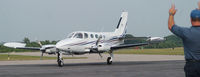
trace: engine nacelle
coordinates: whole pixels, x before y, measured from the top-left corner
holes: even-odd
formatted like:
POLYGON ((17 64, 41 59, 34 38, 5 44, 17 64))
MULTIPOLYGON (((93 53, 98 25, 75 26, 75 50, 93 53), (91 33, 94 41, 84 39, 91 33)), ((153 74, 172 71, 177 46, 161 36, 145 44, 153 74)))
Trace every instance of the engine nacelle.
POLYGON ((146 40, 149 41, 151 43, 158 43, 166 40, 164 39, 166 38, 158 37, 152 37, 146 40))
POLYGON ((109 51, 111 47, 107 45, 103 44, 99 44, 98 47, 98 51, 103 52, 109 51))
POLYGON ((52 54, 56 54, 56 48, 49 48, 51 49, 47 49, 46 48, 45 53, 52 54))

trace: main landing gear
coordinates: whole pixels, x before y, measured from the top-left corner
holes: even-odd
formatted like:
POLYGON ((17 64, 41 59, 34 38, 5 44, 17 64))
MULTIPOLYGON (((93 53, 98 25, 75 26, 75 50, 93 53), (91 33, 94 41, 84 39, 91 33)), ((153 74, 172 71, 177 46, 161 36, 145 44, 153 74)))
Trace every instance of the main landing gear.
MULTIPOLYGON (((64 61, 62 57, 62 53, 63 52, 59 51, 57 53, 57 62, 59 67, 62 67, 64 65, 64 61)), ((109 52, 110 56, 110 57, 107 58, 107 64, 110 65, 112 64, 113 58, 113 52, 111 51, 109 52)))
POLYGON ((62 53, 61 52, 57 52, 57 58, 58 66, 61 67, 64 65, 64 61, 62 57, 62 53))
POLYGON ((109 52, 110 56, 110 57, 107 58, 107 64, 110 65, 112 64, 113 56, 113 55, 112 51, 109 52))

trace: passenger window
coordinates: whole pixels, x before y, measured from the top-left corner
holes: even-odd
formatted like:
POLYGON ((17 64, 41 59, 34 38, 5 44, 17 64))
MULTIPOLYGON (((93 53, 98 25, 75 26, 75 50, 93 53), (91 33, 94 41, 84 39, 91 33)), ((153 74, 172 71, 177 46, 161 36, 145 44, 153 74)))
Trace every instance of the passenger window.
POLYGON ((94 38, 94 35, 92 34, 89 36, 92 38, 94 38))
POLYGON ((101 35, 98 36, 101 38, 103 38, 103 36, 101 35))
POLYGON ((76 33, 74 37, 75 38, 83 38, 83 34, 81 33, 76 33))
POLYGON ((84 33, 84 38, 88 38, 88 34, 86 33, 84 33))
POLYGON ((95 37, 98 38, 98 35, 96 34, 95 33, 95 37))

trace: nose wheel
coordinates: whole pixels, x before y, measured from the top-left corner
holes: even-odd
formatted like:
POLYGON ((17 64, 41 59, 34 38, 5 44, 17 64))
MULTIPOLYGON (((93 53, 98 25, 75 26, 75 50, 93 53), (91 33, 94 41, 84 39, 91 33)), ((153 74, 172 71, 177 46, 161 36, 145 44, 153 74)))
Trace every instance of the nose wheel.
POLYGON ((110 65, 112 64, 113 59, 113 55, 112 51, 109 52, 110 56, 110 57, 107 58, 107 64, 110 65))
POLYGON ((112 64, 112 59, 113 58, 109 57, 107 59, 107 64, 110 65, 112 64))
POLYGON ((61 67, 65 64, 64 63, 62 56, 62 54, 63 53, 59 52, 56 54, 58 55, 57 58, 58 66, 61 67))
POLYGON ((58 60, 58 65, 59 67, 63 67, 64 63, 63 60, 58 60))

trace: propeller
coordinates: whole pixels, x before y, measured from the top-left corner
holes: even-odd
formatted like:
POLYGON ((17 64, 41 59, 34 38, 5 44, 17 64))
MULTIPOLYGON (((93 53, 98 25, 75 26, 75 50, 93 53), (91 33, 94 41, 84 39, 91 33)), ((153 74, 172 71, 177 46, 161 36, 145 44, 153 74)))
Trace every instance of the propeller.
POLYGON ((40 46, 41 56, 40 55, 40 60, 43 60, 43 56, 45 52, 45 48, 41 47, 43 46, 39 40, 37 40, 37 42, 40 46))
POLYGON ((42 51, 40 58, 40 60, 43 60, 43 56, 44 52, 42 51))
POLYGON ((42 49, 42 45, 40 41, 38 39, 37 42, 40 46, 42 49))
POLYGON ((99 36, 99 37, 96 42, 95 45, 95 47, 93 48, 91 48, 98 52, 100 57, 102 58, 103 57, 99 51, 98 50, 99 44, 102 37, 103 36, 99 36))
POLYGON ((147 37, 146 41, 149 43, 151 42, 151 36, 147 37))
POLYGON ((96 43, 97 48, 100 41, 100 39, 103 37, 101 36, 100 35, 96 42, 96 43))

